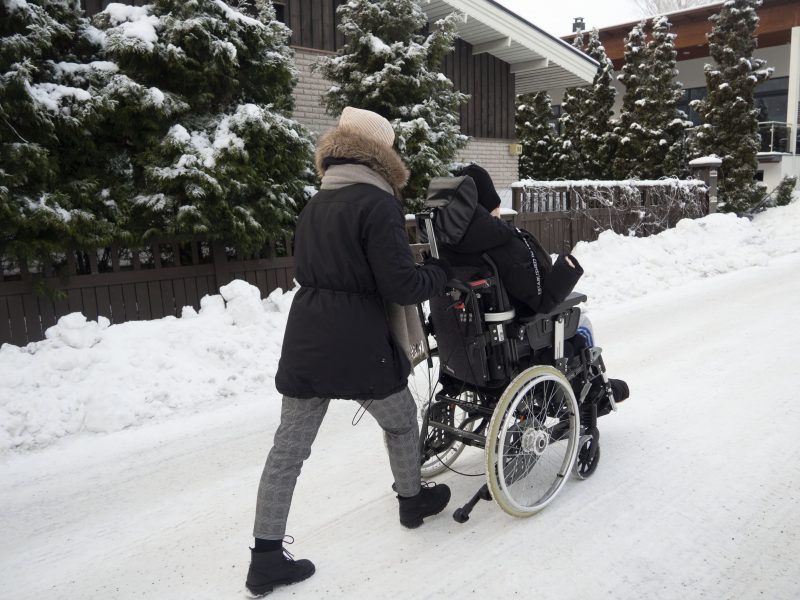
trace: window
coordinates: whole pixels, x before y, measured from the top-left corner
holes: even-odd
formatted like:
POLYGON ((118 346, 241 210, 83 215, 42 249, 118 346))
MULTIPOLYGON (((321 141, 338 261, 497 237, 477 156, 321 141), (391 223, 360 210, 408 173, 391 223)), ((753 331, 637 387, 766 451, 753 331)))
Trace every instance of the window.
POLYGON ((788 88, 788 77, 779 77, 768 80, 757 86, 754 93, 755 105, 759 110, 758 122, 771 121, 786 122, 787 118, 788 88))
POLYGON ((280 22, 286 24, 286 5, 282 2, 272 2, 276 12, 276 19, 280 22))
POLYGON ((694 88, 688 88, 683 90, 683 95, 677 106, 677 108, 685 113, 695 126, 698 126, 701 122, 700 115, 690 107, 690 103, 695 100, 703 100, 706 96, 706 87, 696 87, 694 88))
MULTIPOLYGON (((788 87, 788 77, 778 77, 759 84, 754 91, 754 98, 755 106, 759 109, 758 122, 773 121, 785 122, 787 117, 788 87)), ((690 101, 704 99, 706 96, 706 87, 686 88, 677 109, 684 111, 696 127, 701 121, 699 114, 689 107, 690 101)))
POLYGON ((559 119, 561 114, 561 105, 551 106, 551 119, 548 121, 551 127, 558 136, 561 132, 560 127, 560 123, 559 119))

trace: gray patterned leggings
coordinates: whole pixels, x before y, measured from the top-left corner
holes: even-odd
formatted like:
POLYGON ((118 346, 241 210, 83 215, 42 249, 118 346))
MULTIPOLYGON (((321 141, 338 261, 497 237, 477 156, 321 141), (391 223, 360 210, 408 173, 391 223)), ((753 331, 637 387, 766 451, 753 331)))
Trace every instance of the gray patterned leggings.
MULTIPOLYGON (((303 463, 310 455, 311 447, 327 410, 330 400, 321 398, 301 399, 284 396, 281 413, 281 421, 274 438, 274 443, 266 462, 259 485, 253 537, 272 540, 283 538, 294 489, 303 463)), ((396 489, 400 496, 415 496, 420 490, 419 430, 416 404, 408 388, 380 400, 362 402, 364 407, 376 420, 383 430, 396 489)))

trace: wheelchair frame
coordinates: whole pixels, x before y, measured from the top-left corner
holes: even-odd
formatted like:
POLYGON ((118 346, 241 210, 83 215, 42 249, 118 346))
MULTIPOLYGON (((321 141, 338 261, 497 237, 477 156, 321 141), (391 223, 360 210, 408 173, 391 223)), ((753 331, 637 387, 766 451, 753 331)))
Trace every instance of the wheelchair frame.
MULTIPOLYGON (((420 447, 423 477, 432 477, 449 469, 466 446, 484 447, 487 481, 453 516, 457 522, 465 522, 479 499, 494 500, 506 513, 519 517, 531 516, 548 505, 562 488, 570 473, 582 480, 594 474, 600 457, 597 403, 602 396, 589 394, 598 378, 612 410, 616 410, 599 347, 582 348, 576 356, 565 356, 565 340, 575 334, 580 314, 578 306, 587 296, 574 293, 548 313, 517 319, 493 262, 484 255, 491 275, 471 281, 450 280, 446 295, 431 300, 431 314, 427 322, 423 321, 425 334, 437 340, 437 348, 430 350, 427 365, 430 374, 436 354, 441 368, 436 383, 442 388, 426 398, 416 398, 421 412, 420 447), (453 316, 456 327, 448 331, 438 312, 443 309, 453 316), (458 335, 466 333, 462 353, 457 346, 458 335), (450 353, 442 357, 443 348, 450 353)), ((432 256, 439 256, 433 224, 437 209, 445 200, 427 201, 428 212, 416 216, 425 226, 432 256)))

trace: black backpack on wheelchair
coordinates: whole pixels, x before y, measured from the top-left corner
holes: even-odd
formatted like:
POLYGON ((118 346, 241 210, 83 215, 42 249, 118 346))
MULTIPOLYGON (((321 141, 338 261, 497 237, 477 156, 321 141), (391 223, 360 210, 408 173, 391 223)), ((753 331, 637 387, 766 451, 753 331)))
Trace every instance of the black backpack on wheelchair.
MULTIPOLYGON (((548 313, 518 317, 498 274, 497 266, 484 254, 483 264, 468 268, 457 267, 445 294, 430 299, 426 330, 433 339, 427 377, 434 383, 428 393, 417 394, 422 416, 421 449, 424 476, 431 477, 450 468, 466 446, 484 448, 487 482, 453 517, 463 523, 478 500, 494 498, 504 511, 518 517, 530 516, 545 507, 561 489, 570 473, 583 479, 595 472, 599 459, 599 433, 597 429, 597 389, 607 394, 613 404, 600 349, 571 341, 577 331, 584 295, 574 293, 548 313)), ((417 216, 418 224, 426 231, 431 253, 438 257, 437 242, 457 244, 469 224, 478 196, 470 177, 433 179, 425 211, 417 216)))

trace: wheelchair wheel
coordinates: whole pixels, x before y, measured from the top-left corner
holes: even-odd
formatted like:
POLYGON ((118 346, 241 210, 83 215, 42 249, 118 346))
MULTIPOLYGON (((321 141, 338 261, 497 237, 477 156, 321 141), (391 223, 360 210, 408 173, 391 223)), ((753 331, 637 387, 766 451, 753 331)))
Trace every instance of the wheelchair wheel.
MULTIPOLYGON (((426 411, 430 408, 435 412, 431 415, 436 420, 469 432, 474 429, 474 421, 469 421, 466 412, 457 407, 445 405, 435 402, 435 397, 441 388, 439 381, 439 365, 438 356, 434 355, 432 359, 433 368, 429 368, 425 360, 416 366, 409 378, 409 389, 414 397, 418 408, 418 422, 422 423, 426 411)), ((420 431, 421 436, 426 440, 426 444, 434 446, 436 453, 422 464, 421 469, 422 478, 427 479, 443 473, 454 463, 464 450, 465 444, 440 431, 420 431)))
POLYGON ((591 435, 584 435, 581 438, 576 461, 573 470, 573 474, 579 479, 587 479, 596 471, 600 458, 600 446, 598 441, 591 435))
POLYGON ((577 402, 569 382, 560 371, 548 366, 535 366, 524 371, 509 384, 497 404, 488 429, 486 440, 487 479, 491 495, 504 511, 513 516, 520 517, 531 516, 549 504, 564 485, 574 465, 579 445, 580 421, 577 402))

